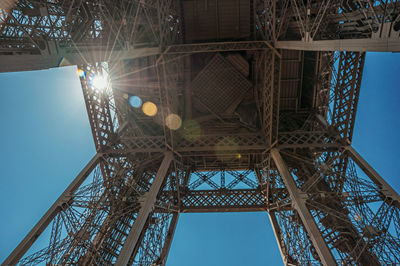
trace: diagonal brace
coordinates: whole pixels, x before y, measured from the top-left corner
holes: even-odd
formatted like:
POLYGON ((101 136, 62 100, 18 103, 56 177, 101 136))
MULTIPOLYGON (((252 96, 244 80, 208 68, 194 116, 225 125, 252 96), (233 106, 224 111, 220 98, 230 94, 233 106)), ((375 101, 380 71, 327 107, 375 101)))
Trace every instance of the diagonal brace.
POLYGON ((337 265, 335 260, 330 250, 316 224, 311 214, 306 205, 305 199, 302 196, 293 178, 279 152, 275 147, 271 151, 271 155, 280 173, 289 193, 295 208, 299 215, 303 223, 306 230, 310 237, 319 257, 324 265, 337 265))
POLYGON ((147 219, 149 215, 153 209, 159 192, 166 176, 171 162, 173 158, 172 152, 166 152, 163 160, 158 171, 151 187, 145 198, 144 202, 130 231, 128 236, 125 241, 124 245, 122 248, 117 261, 115 265, 120 266, 124 266, 128 264, 129 260, 134 249, 138 242, 141 233, 145 225, 147 219))

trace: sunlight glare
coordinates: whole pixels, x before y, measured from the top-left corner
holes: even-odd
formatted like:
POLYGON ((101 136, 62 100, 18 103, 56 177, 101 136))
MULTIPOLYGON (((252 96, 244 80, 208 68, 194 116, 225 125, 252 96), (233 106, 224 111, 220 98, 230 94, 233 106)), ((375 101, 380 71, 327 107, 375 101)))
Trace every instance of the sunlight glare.
POLYGON ((91 84, 96 90, 103 91, 107 88, 109 83, 108 76, 107 74, 97 74, 91 77, 91 84))

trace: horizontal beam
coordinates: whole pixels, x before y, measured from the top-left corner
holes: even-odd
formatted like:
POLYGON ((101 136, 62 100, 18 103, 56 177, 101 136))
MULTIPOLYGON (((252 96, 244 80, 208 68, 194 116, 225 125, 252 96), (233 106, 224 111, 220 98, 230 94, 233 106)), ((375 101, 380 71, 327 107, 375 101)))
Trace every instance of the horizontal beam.
POLYGON ((261 211, 266 211, 267 207, 265 199, 265 196, 260 189, 222 189, 220 190, 192 190, 181 195, 181 202, 180 211, 183 212, 199 213, 204 212, 238 212, 261 211))
MULTIPOLYGON (((265 138, 260 134, 236 135, 201 135, 191 140, 182 140, 175 142, 174 150, 180 153, 184 156, 206 156, 211 154, 228 152, 227 153, 235 151, 239 153, 260 153, 265 151, 270 148, 266 143, 265 138), (210 152, 205 155, 204 152, 210 152)), ((335 135, 326 131, 297 131, 293 132, 283 132, 279 134, 277 146, 281 149, 300 148, 328 148, 337 149, 344 146, 339 135, 335 135)), ((146 137, 138 137, 120 138, 125 147, 120 148, 116 150, 112 149, 103 152, 106 154, 118 154, 135 153, 158 152, 163 152, 167 149, 165 145, 163 136, 150 136, 146 137)))
POLYGON ((275 48, 282 49, 296 50, 317 51, 352 51, 365 52, 369 51, 380 52, 400 52, 400 38, 382 38, 372 39, 367 38, 363 39, 349 39, 331 40, 309 41, 277 41, 275 44, 275 48))
POLYGON ((123 51, 114 51, 110 57, 110 51, 97 50, 86 52, 82 52, 62 53, 62 52, 51 54, 32 54, 0 55, 0 72, 7 72, 26 71, 47 69, 61 66, 76 65, 106 61, 110 62, 119 60, 139 58, 142 57, 153 56, 159 54, 159 48, 155 47, 149 48, 141 48, 123 51))
POLYGON ((181 208, 180 211, 182 213, 205 213, 224 212, 264 212, 268 209, 264 206, 233 206, 231 207, 193 207, 181 208))
POLYGON ((165 50, 164 54, 183 54, 198 53, 215 52, 232 51, 255 50, 272 50, 280 57, 279 52, 274 48, 270 42, 262 41, 243 41, 241 42, 220 42, 210 43, 188 44, 174 45, 170 46, 165 50))

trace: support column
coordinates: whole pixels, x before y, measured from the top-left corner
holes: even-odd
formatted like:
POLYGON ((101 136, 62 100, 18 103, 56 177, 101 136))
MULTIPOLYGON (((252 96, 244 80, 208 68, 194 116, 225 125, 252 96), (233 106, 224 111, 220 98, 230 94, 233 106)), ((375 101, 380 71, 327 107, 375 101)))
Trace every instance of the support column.
POLYGON ((329 248, 321 234, 313 218, 306 205, 305 199, 301 192, 298 188, 293 178, 286 165, 279 152, 275 147, 271 151, 271 155, 280 173, 288 191, 293 204, 301 219, 307 231, 323 265, 337 265, 335 260, 329 248))
POLYGON ((20 243, 3 263, 2 265, 15 265, 24 255, 47 227, 56 215, 62 210, 61 206, 69 201, 74 192, 79 188, 95 167, 103 154, 97 153, 73 181, 55 202, 48 210, 20 243))
POLYGON ((380 188, 382 193, 386 196, 393 199, 395 202, 396 200, 396 206, 400 208, 400 197, 398 193, 383 179, 365 159, 363 159, 361 155, 351 146, 346 146, 346 150, 348 151, 350 156, 356 163, 373 182, 380 188))
POLYGON ((131 229, 123 247, 120 253, 117 261, 115 265, 120 266, 126 266, 128 263, 131 255, 137 243, 141 233, 145 225, 147 219, 149 215, 153 209, 157 197, 169 168, 171 162, 173 158, 172 152, 166 152, 165 156, 155 177, 150 189, 147 193, 143 204, 131 229))

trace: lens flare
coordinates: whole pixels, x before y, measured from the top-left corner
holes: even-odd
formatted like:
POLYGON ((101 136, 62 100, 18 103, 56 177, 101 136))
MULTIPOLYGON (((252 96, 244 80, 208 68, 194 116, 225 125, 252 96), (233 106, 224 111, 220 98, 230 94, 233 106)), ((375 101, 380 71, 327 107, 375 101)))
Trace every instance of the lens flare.
POLYGON ((142 105, 142 109, 143 113, 147 115, 148 116, 154 116, 156 115, 158 110, 157 111, 157 107, 154 103, 150 102, 146 102, 142 105))
POLYGON ((83 70, 78 68, 77 73, 80 78, 84 78, 86 76, 86 72, 83 70))
POLYGON ((166 118, 165 120, 166 126, 172 130, 177 130, 181 127, 182 123, 181 117, 175 114, 169 114, 166 118))
POLYGON ((214 147, 216 155, 219 160, 224 161, 227 156, 232 156, 232 154, 239 154, 238 149, 239 151, 239 146, 234 138, 233 138, 229 136, 225 136, 217 142, 217 143, 214 147))
POLYGON ((132 107, 136 108, 140 108, 142 105, 142 100, 137 96, 130 96, 129 98, 129 102, 132 107))
POLYGON ((201 126, 199 123, 194 120, 185 120, 183 123, 183 131, 182 133, 184 138, 189 141, 193 141, 197 139, 202 135, 202 131, 201 126))

